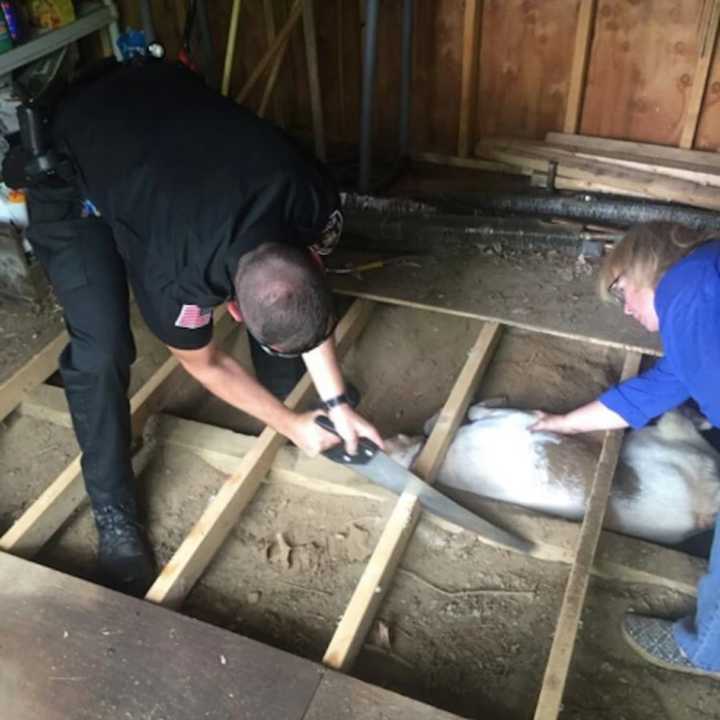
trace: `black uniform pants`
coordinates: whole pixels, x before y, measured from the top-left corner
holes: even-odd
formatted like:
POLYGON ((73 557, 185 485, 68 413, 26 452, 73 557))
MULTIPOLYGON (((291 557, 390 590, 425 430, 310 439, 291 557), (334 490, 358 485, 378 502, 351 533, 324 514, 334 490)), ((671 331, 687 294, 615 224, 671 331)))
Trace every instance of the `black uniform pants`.
MULTIPOLYGON (((136 354, 129 318, 129 298, 126 268, 117 250, 110 227, 98 217, 81 217, 82 197, 73 185, 59 181, 27 189, 30 223, 28 235, 37 256, 47 273, 63 310, 70 341, 60 355, 59 363, 75 431, 82 453, 82 468, 87 492, 95 509, 112 504, 128 504, 134 499, 134 479, 130 459, 131 430, 128 391, 131 365, 136 354)), ((268 356, 251 337, 252 358, 260 381, 279 398, 287 395, 305 370, 301 359, 285 360, 268 356)))

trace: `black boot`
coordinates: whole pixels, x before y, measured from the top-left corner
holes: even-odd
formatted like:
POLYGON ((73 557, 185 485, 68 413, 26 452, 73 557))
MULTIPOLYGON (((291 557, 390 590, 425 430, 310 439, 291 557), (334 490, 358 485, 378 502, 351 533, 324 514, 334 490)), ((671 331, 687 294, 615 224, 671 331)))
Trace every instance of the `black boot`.
POLYGON ((92 509, 99 534, 98 567, 101 582, 109 588, 138 597, 143 597, 156 578, 156 566, 143 529, 137 520, 137 514, 134 504, 118 504, 92 509))

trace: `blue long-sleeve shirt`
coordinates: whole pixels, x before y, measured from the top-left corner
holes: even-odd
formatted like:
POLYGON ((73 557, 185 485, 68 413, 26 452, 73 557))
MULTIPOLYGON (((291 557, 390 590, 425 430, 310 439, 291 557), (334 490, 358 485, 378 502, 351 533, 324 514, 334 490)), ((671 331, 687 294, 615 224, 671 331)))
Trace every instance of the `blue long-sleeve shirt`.
POLYGON ((634 428, 642 427, 654 418, 692 398, 697 402, 701 410, 713 426, 720 427, 720 240, 714 240, 700 246, 670 268, 661 278, 655 292, 655 307, 659 320, 659 328, 665 355, 652 368, 636 377, 612 387, 598 399, 606 406, 620 415, 634 428))

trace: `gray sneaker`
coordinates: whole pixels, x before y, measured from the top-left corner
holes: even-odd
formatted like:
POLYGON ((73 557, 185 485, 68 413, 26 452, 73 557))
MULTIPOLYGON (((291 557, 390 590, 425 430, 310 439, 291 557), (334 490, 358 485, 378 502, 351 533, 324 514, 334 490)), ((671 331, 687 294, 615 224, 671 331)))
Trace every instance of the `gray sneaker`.
POLYGON ((668 620, 631 613, 626 613, 623 620, 622 627, 624 637, 631 647, 647 661, 661 668, 720 679, 720 672, 709 671, 692 664, 681 650, 673 635, 672 628, 674 623, 668 620))

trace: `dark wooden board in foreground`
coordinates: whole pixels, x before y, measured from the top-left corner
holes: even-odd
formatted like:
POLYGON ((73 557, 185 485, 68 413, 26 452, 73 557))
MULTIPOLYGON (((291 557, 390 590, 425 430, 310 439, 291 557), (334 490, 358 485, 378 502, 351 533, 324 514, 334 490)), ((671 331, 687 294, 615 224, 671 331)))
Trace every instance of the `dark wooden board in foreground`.
MULTIPOLYGON (((648 332, 624 314, 620 305, 601 302, 596 291, 597 266, 556 251, 519 251, 511 255, 493 254, 492 246, 485 244, 477 247, 470 238, 462 248, 429 254, 411 260, 409 264, 397 264, 364 272, 360 278, 349 275, 333 275, 333 289, 342 294, 498 322, 534 331, 656 355, 661 354, 659 337, 648 332)), ((329 265, 334 267, 359 264, 394 252, 389 249, 384 253, 339 252, 330 258, 329 265)))
POLYGON ((315 720, 327 718, 347 720, 403 720, 408 717, 452 720, 454 716, 328 670, 319 665, 141 600, 136 600, 0 552, 0 716, 14 720, 315 720))

